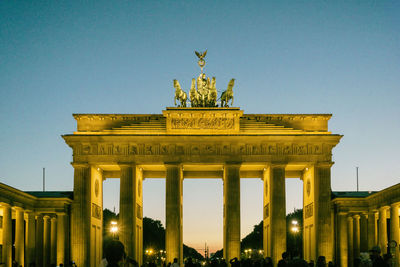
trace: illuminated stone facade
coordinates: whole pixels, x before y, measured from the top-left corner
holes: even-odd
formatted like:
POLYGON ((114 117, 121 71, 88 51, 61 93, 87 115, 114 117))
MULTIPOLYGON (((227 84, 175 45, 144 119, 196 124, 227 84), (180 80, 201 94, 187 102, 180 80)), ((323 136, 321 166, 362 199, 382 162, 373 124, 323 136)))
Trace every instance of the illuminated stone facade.
POLYGON ((75 114, 77 131, 62 137, 73 150, 74 186, 73 197, 31 194, 0 184, 0 211, 2 226, 0 233, 3 259, 10 265, 9 257, 12 245, 10 220, 15 219, 15 258, 28 262, 32 254, 37 256, 37 266, 45 266, 56 258, 57 264, 72 259, 80 266, 98 266, 102 256, 102 240, 103 180, 110 178, 120 178, 120 193, 119 238, 125 245, 127 254, 142 264, 143 246, 143 198, 142 185, 144 179, 166 178, 166 253, 168 262, 177 257, 183 261, 182 236, 182 214, 183 178, 212 178, 223 179, 223 238, 224 258, 240 257, 240 179, 259 178, 263 180, 263 195, 264 255, 272 257, 276 263, 286 249, 285 194, 285 178, 299 178, 303 180, 303 251, 305 260, 315 260, 320 255, 326 256, 327 261, 334 261, 343 266, 352 266, 352 259, 377 244, 384 249, 388 241, 387 236, 398 242, 399 236, 399 222, 400 184, 373 194, 365 193, 331 192, 332 149, 338 144, 342 136, 330 133, 328 129, 329 114, 245 114, 238 108, 168 108, 161 114, 75 114), (385 227, 385 218, 398 218, 390 221, 390 227, 385 227), (25 219, 26 234, 20 231, 25 219))
POLYGON ((306 181, 304 188, 305 203, 311 211, 305 221, 306 231, 311 238, 305 251, 307 259, 314 259, 318 255, 325 255, 329 261, 333 259, 333 230, 331 217, 330 170, 332 163, 332 148, 338 144, 341 136, 328 131, 329 114, 245 114, 238 108, 167 108, 162 115, 100 114, 74 114, 77 124, 77 132, 62 137, 73 150, 74 182, 74 201, 72 205, 71 253, 78 266, 96 266, 100 260, 101 250, 101 219, 93 215, 94 206, 102 210, 102 181, 107 178, 121 178, 120 203, 120 239, 126 246, 128 255, 142 263, 142 180, 149 178, 166 178, 166 261, 172 261, 176 256, 182 264, 182 183, 184 178, 223 178, 224 190, 224 225, 223 236, 224 258, 240 257, 240 178, 261 178, 264 182, 264 238, 265 256, 271 256, 277 261, 286 247, 285 202, 285 178, 299 177, 306 181))
POLYGON ((1 256, 0 262, 4 262, 6 267, 11 267, 12 261, 12 249, 15 248, 14 258, 21 266, 29 266, 29 264, 34 263, 38 266, 50 266, 50 264, 63 263, 67 263, 70 256, 70 232, 69 228, 70 222, 70 209, 72 202, 73 192, 24 192, 4 184, 0 183, 0 234, 1 256), (12 231, 12 220, 16 221, 14 231, 12 231))
POLYGON ((334 210, 333 217, 335 228, 335 241, 336 239, 335 251, 337 262, 342 266, 347 266, 352 267, 355 258, 360 257, 360 253, 366 252, 374 246, 380 246, 382 254, 391 253, 394 257, 394 266, 399 267, 399 243, 400 239, 399 228, 400 188, 400 184, 398 184, 378 192, 333 192, 332 206, 334 210))

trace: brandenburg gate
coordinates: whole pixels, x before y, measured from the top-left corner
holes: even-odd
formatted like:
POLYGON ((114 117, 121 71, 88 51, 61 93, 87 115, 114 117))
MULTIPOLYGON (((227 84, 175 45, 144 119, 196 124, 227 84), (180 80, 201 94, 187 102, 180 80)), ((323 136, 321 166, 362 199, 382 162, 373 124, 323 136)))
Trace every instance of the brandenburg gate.
MULTIPOLYGON (((142 188, 143 180, 149 178, 166 178, 166 248, 167 262, 172 262, 173 258, 183 259, 182 224, 182 209, 183 179, 188 178, 217 178, 223 180, 223 243, 224 259, 240 258, 240 178, 259 178, 263 180, 263 217, 264 233, 263 240, 265 256, 271 256, 275 261, 279 260, 286 246, 285 178, 299 178, 303 180, 304 236, 304 259, 309 260, 323 254, 328 261, 332 260, 334 251, 333 214, 331 204, 331 180, 332 150, 343 136, 329 132, 328 125, 331 114, 244 114, 244 110, 228 106, 228 102, 233 100, 233 80, 229 83, 228 88, 221 96, 221 106, 217 106, 215 78, 210 81, 202 71, 197 81, 193 79, 190 95, 191 107, 186 107, 186 94, 181 88, 178 81, 174 81, 176 99, 180 101, 180 106, 167 108, 159 114, 73 114, 78 124, 75 133, 62 136, 73 151, 74 183, 74 196, 71 212, 71 258, 80 266, 97 266, 102 257, 102 239, 103 181, 108 178, 120 178, 120 191, 119 238, 124 243, 127 254, 142 264, 143 222, 143 199, 142 188)), ((200 67, 204 67, 204 54, 198 53, 200 67)))

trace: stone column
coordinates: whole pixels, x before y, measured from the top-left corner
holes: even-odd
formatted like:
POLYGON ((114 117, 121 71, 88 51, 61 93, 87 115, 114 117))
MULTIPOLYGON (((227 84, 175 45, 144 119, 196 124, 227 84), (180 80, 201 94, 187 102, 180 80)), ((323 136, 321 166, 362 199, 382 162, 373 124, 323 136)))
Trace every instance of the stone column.
POLYGON ((25 260, 26 266, 30 266, 30 264, 35 262, 35 230, 35 214, 31 211, 28 212, 26 212, 26 228, 25 249, 26 252, 25 255, 25 260))
POLYGON ((43 216, 42 214, 38 214, 36 217, 36 237, 35 239, 36 243, 35 247, 36 251, 36 266, 43 266, 43 235, 44 231, 43 227, 44 222, 43 221, 43 216))
POLYGON ((338 236, 339 242, 338 240, 339 251, 339 255, 335 258, 337 258, 337 263, 339 263, 341 267, 347 267, 348 265, 348 239, 347 218, 347 213, 341 211, 338 215, 338 236))
POLYGON ((57 256, 56 261, 57 267, 61 262, 65 266, 68 262, 67 263, 65 259, 66 239, 66 231, 65 227, 66 221, 66 217, 65 213, 57 213, 57 246, 56 244, 57 252, 57 256))
POLYGON ((57 218, 55 217, 51 217, 51 232, 50 237, 51 235, 50 248, 50 264, 54 264, 57 265, 57 257, 56 259, 57 251, 57 218))
POLYGON ((366 214, 361 214, 360 219, 360 252, 368 252, 368 215, 366 214))
POLYGON ((24 253, 25 248, 24 247, 24 212, 22 208, 17 208, 16 206, 15 211, 16 216, 15 227, 15 259, 18 263, 20 265, 25 266, 24 262, 25 258, 24 253))
POLYGON ((274 265, 276 265, 280 258, 282 253, 286 250, 286 204, 285 197, 286 199, 285 190, 285 165, 271 165, 270 168, 270 208, 271 246, 271 256, 274 261, 274 265))
POLYGON ((136 227, 135 226, 135 220, 136 216, 135 209, 135 187, 136 169, 135 165, 130 164, 122 165, 120 164, 121 171, 120 184, 120 204, 119 227, 119 238, 121 242, 125 245, 125 250, 128 257, 134 258, 135 246, 135 239, 134 239, 136 227))
POLYGON ((51 228, 50 220, 50 216, 46 215, 45 217, 44 215, 44 223, 43 242, 43 257, 44 265, 45 267, 50 266, 50 253, 51 237, 50 226, 51 228))
POLYGON ((314 180, 315 212, 315 218, 316 226, 315 230, 316 236, 316 256, 325 256, 327 262, 333 260, 333 246, 334 240, 332 240, 333 234, 332 236, 331 203, 331 164, 317 164, 314 168, 314 180))
POLYGON ((387 211, 387 207, 381 207, 379 210, 379 245, 381 249, 381 253, 382 255, 387 253, 387 242, 388 244, 387 235, 387 214, 386 216, 387 211))
POLYGON ((10 205, 5 203, 1 203, 1 204, 3 211, 3 235, 2 239, 3 249, 3 253, 2 257, 6 267, 11 267, 12 265, 12 216, 11 207, 10 205))
POLYGON ((348 216, 347 219, 347 226, 348 252, 348 266, 351 267, 353 266, 354 255, 353 248, 354 243, 353 232, 353 218, 350 216, 348 216))
POLYGON ((228 263, 230 259, 235 257, 240 258, 240 163, 227 163, 224 167, 224 179, 223 183, 224 199, 224 209, 223 250, 224 257, 228 263))
POLYGON ((71 259, 79 266, 90 266, 90 245, 91 205, 91 175, 90 166, 87 164, 79 164, 73 163, 74 171, 74 199, 72 204, 71 217, 71 259))
POLYGON ((376 211, 369 211, 368 214, 368 250, 377 245, 377 226, 376 215, 376 211))
POLYGON ((173 262, 173 258, 178 258, 178 261, 182 267, 183 261, 183 244, 182 211, 182 193, 183 185, 182 187, 183 179, 182 170, 180 164, 165 164, 166 170, 166 247, 166 262, 173 262))
POLYGON ((390 210, 390 216, 391 220, 390 225, 390 235, 392 240, 396 241, 397 245, 396 250, 395 248, 394 263, 394 267, 398 267, 400 266, 399 251, 400 240, 399 225, 399 203, 395 203, 391 205, 390 210))
POLYGON ((354 258, 355 258, 359 257, 360 253, 360 216, 358 215, 354 215, 353 218, 353 252, 354 258))

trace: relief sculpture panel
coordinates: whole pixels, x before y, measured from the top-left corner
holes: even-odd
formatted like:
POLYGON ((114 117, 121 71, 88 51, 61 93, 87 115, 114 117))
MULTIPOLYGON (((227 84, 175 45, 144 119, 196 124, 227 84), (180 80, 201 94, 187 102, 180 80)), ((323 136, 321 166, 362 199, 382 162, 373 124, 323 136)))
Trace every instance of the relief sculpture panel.
POLYGON ((234 127, 234 119, 232 118, 175 118, 171 119, 171 128, 174 129, 209 129, 220 130, 233 129, 234 127))
POLYGON ((284 156, 321 155, 330 156, 332 147, 321 144, 307 144, 269 143, 259 144, 243 143, 239 144, 207 143, 145 143, 105 143, 91 144, 83 143, 74 145, 74 156, 94 155, 135 156, 156 156, 179 155, 186 155, 190 156, 201 155, 227 155, 252 156, 273 155, 284 156))

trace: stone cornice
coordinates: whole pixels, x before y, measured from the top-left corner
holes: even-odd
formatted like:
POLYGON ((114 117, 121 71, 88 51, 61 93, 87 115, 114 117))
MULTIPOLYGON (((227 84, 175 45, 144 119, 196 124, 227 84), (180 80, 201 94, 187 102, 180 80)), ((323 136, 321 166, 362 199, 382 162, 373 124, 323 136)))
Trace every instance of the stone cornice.
POLYGON ((240 108, 168 108, 161 114, 72 114, 77 122, 77 130, 74 134, 101 134, 105 135, 116 134, 146 134, 179 134, 191 132, 189 134, 203 134, 209 132, 213 134, 242 134, 246 135, 263 134, 331 134, 328 131, 328 122, 333 114, 244 114, 240 108))
POLYGON ((368 196, 364 197, 337 197, 332 200, 333 204, 337 205, 338 210, 347 209, 350 211, 361 211, 359 210, 367 208, 367 211, 376 210, 383 208, 388 208, 394 203, 400 203, 400 183, 390 187, 374 193, 368 196))
POLYGON ((62 211, 65 207, 65 205, 69 205, 72 203, 72 199, 64 197, 56 198, 39 198, 7 185, 0 183, 0 202, 8 204, 13 207, 17 207, 26 210, 36 212, 40 212, 45 210, 51 212, 58 210, 62 211))

